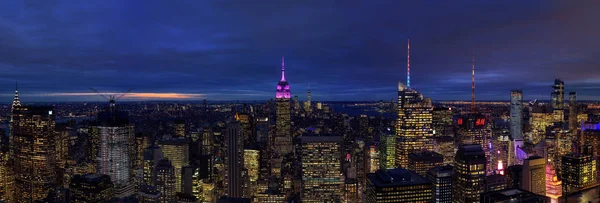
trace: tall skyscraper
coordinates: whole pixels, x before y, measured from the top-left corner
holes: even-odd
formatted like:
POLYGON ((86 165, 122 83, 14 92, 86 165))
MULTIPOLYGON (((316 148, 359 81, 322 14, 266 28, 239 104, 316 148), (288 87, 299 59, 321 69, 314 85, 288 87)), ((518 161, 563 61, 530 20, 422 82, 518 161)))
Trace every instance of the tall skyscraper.
POLYGON ((15 89, 15 93, 12 105, 12 110, 16 109, 14 108, 20 106, 21 106, 21 104, 18 93, 18 86, 16 83, 15 89))
POLYGON ((405 202, 430 202, 432 199, 432 186, 430 181, 414 172, 405 169, 397 168, 398 169, 384 170, 379 170, 374 173, 367 174, 367 187, 365 192, 366 198, 366 202, 372 203, 405 202))
POLYGON ((395 166, 406 167, 408 163, 408 153, 415 151, 419 151, 424 149, 432 151, 434 147, 433 145, 434 141, 432 125, 432 111, 433 109, 431 101, 429 98, 424 99, 422 94, 400 83, 398 87, 398 111, 396 133, 398 137, 395 155, 396 155, 395 166))
POLYGON ((226 142, 227 144, 227 165, 226 169, 227 173, 226 180, 227 178, 227 196, 234 198, 242 198, 243 194, 242 185, 243 184, 242 177, 242 172, 244 161, 243 138, 241 134, 241 127, 239 122, 231 122, 227 124, 226 142))
POLYGON ((186 127, 185 120, 180 119, 176 119, 178 120, 175 120, 173 125, 174 131, 174 137, 179 137, 183 138, 186 137, 186 127))
POLYGON ((523 161, 522 184, 522 189, 541 195, 546 195, 546 159, 542 157, 537 156, 533 156, 528 158, 523 161))
POLYGON ((75 175, 72 179, 69 188, 71 192, 71 202, 81 203, 94 202, 107 202, 114 196, 113 185, 109 176, 105 175, 93 174, 88 174, 84 175, 75 175))
POLYGON ((50 190, 55 187, 56 181, 56 175, 55 128, 55 117, 52 107, 15 106, 12 112, 13 120, 11 126, 10 149, 10 160, 12 164, 12 172, 14 176, 14 193, 13 195, 15 202, 31 202, 45 198, 50 190))
POLYGON ((470 145, 461 145, 458 150, 455 159, 454 168, 455 166, 455 172, 453 186, 453 202, 462 203, 478 202, 480 193, 483 193, 485 188, 486 166, 487 161, 485 157, 485 153, 479 144, 472 144, 470 145))
POLYGON ((510 130, 511 138, 514 140, 518 140, 522 141, 523 139, 523 95, 522 90, 512 90, 511 92, 510 103, 510 130))
POLYGON ((171 161, 171 163, 174 167, 176 192, 183 192, 182 187, 182 168, 189 165, 189 140, 182 137, 178 139, 160 140, 158 143, 161 149, 163 156, 171 161))
POLYGON ((559 79, 555 79, 554 85, 552 86, 553 88, 553 92, 551 93, 551 97, 552 101, 551 101, 553 113, 553 118, 554 122, 563 122, 564 120, 564 83, 563 81, 559 79))
POLYGON ((284 155, 292 152, 292 140, 290 126, 291 122, 290 107, 290 86, 286 80, 285 75, 285 66, 284 59, 282 56, 282 63, 281 78, 277 86, 276 95, 276 132, 274 140, 274 148, 275 152, 281 155, 284 155))
POLYGON ((97 123, 90 126, 90 132, 98 134, 90 136, 98 138, 99 145, 98 161, 98 173, 110 176, 115 188, 115 196, 120 197, 130 196, 134 193, 133 174, 133 168, 135 156, 135 141, 134 126, 129 121, 128 113, 123 111, 119 111, 113 100, 111 100, 109 109, 98 114, 97 123))
POLYGON ((144 150, 143 166, 142 171, 142 185, 151 186, 155 185, 154 184, 154 170, 159 162, 164 158, 162 151, 159 146, 150 146, 144 150))
POLYGON ((342 197, 342 186, 343 182, 340 169, 341 161, 340 153, 342 140, 340 136, 328 136, 302 135, 302 202, 310 203, 311 202, 334 202, 342 197))
POLYGON ((437 107, 433 109, 432 116, 432 123, 434 131, 434 136, 438 137, 450 135, 451 131, 452 130, 448 128, 451 128, 453 124, 453 115, 452 110, 451 108, 441 107, 437 107))
POLYGON ((452 180, 454 173, 454 168, 450 165, 445 166, 439 166, 431 169, 427 171, 426 178, 431 182, 433 187, 432 190, 432 203, 452 203, 452 180))
POLYGON ((311 93, 310 84, 307 91, 307 100, 304 106, 305 110, 307 113, 311 113, 312 112, 311 97, 311 93))
POLYGON ((395 167, 395 155, 396 141, 396 137, 395 133, 393 129, 387 128, 385 129, 380 131, 380 138, 381 142, 380 147, 380 157, 381 155, 380 162, 381 164, 380 169, 391 169, 395 167))
POLYGON ((569 92, 569 129, 571 132, 575 132, 579 127, 578 111, 577 102, 577 93, 575 92, 569 92))

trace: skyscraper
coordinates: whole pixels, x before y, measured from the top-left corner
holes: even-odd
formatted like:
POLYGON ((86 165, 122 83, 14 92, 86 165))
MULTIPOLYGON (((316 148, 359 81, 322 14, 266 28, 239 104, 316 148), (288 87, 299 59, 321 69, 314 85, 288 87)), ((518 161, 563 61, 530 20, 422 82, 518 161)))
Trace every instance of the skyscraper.
POLYGON ((15 89, 15 93, 12 105, 12 110, 16 109, 14 108, 20 106, 21 106, 21 104, 18 93, 18 86, 16 83, 15 89))
POLYGON ((419 151, 423 149, 433 151, 433 144, 434 142, 432 124, 432 111, 433 109, 431 101, 429 98, 424 99, 422 94, 400 83, 398 86, 398 111, 396 133, 398 138, 395 155, 396 155, 395 166, 406 167, 408 163, 408 153, 415 151, 419 151))
POLYGON ((537 156, 533 156, 528 158, 523 161, 522 184, 522 189, 541 195, 546 195, 546 159, 542 157, 537 156))
POLYGON ((583 153, 571 153, 566 155, 562 157, 562 176, 563 188, 567 188, 567 192, 563 191, 563 194, 567 194, 572 192, 576 189, 581 189, 587 187, 591 185, 596 184, 597 170, 597 160, 592 156, 593 152, 592 148, 589 146, 584 146, 583 153))
POLYGON ((514 140, 518 140, 522 141, 523 139, 523 128, 522 130, 523 124, 523 95, 522 90, 512 90, 511 92, 510 103, 510 130, 511 138, 514 140))
POLYGON ((453 186, 453 202, 462 203, 466 203, 477 202, 479 199, 479 195, 484 192, 485 187, 486 167, 486 162, 485 153, 479 144, 472 144, 470 145, 461 145, 458 150, 455 159, 454 168, 455 166, 455 172, 453 186))
POLYGON ((226 167, 227 175, 227 196, 234 198, 242 198, 243 194, 242 185, 242 172, 244 161, 243 138, 241 134, 241 128, 239 122, 231 122, 227 124, 226 142, 227 144, 227 163, 226 167))
POLYGON ((135 143, 134 126, 129 121, 128 113, 123 111, 118 110, 113 100, 111 100, 109 109, 98 114, 97 123, 90 126, 90 131, 98 134, 90 136, 98 136, 99 145, 98 164, 98 171, 100 174, 109 175, 115 187, 115 196, 120 197, 131 196, 134 192, 132 177, 133 179, 133 167, 135 156, 135 143))
POLYGON ((575 92, 569 92, 569 130, 573 132, 574 132, 578 129, 579 125, 578 115, 577 98, 577 93, 575 92))
POLYGON ((55 160, 56 162, 55 141, 55 118, 52 107, 14 106, 12 113, 13 120, 11 126, 10 149, 10 160, 12 164, 12 170, 14 177, 14 198, 15 202, 31 202, 45 198, 50 190, 55 187, 56 182, 55 160))
POLYGON ((285 66, 284 59, 282 56, 282 63, 281 78, 277 86, 276 95, 276 132, 274 140, 274 149, 277 154, 284 155, 290 153, 292 150, 292 140, 290 126, 291 122, 290 107, 290 86, 286 80, 285 75, 285 66))
POLYGON ((453 123, 453 115, 452 110, 451 108, 441 107, 437 107, 433 109, 432 116, 432 123, 434 131, 434 135, 437 137, 445 136, 450 135, 451 131, 450 129, 446 129, 452 127, 453 123))
POLYGON ((388 170, 379 170, 374 173, 367 174, 367 187, 365 192, 366 198, 366 202, 372 203, 405 202, 430 202, 432 199, 432 186, 430 181, 414 172, 400 168, 388 170))
POLYGON ((161 140, 158 143, 161 149, 163 156, 171 161, 171 163, 174 167, 176 192, 183 192, 182 187, 182 168, 189 165, 189 143, 188 139, 182 138, 177 139, 161 140))
POLYGON ((395 157, 396 137, 395 133, 392 128, 391 130, 390 128, 386 128, 386 129, 380 131, 380 138, 381 142, 380 147, 380 157, 381 155, 380 162, 381 164, 380 169, 391 169, 395 167, 395 157))
POLYGON ((156 188, 160 193, 159 198, 159 203, 169 203, 176 202, 176 192, 175 181, 176 183, 175 177, 174 168, 170 161, 167 158, 160 160, 154 170, 154 181, 156 188))
POLYGON ((563 81, 559 79, 555 79, 554 85, 552 86, 553 88, 553 92, 551 93, 551 97, 552 101, 551 101, 553 113, 553 118, 554 122, 563 122, 564 120, 564 83, 563 81))
POLYGON ((341 159, 340 155, 341 143, 341 136, 328 136, 302 135, 302 202, 310 203, 313 202, 333 202, 340 199, 342 196, 342 175, 340 169, 341 159))
POLYGON ((432 203, 452 203, 452 180, 454 173, 454 169, 450 164, 445 166, 439 166, 431 169, 427 171, 426 177, 432 184, 432 203))
POLYGON ((519 148, 524 146, 523 143, 523 94, 521 90, 511 90, 510 107, 510 133, 513 147, 510 149, 509 156, 512 159, 507 163, 512 164, 522 164, 522 160, 519 159, 517 155, 519 148))

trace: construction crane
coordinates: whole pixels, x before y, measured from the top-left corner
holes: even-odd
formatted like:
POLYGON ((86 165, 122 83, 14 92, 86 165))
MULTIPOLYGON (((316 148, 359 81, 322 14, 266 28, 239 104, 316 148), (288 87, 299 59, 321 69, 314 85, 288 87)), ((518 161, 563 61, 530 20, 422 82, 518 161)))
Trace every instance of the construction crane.
POLYGON ((130 93, 133 89, 131 88, 129 89, 125 92, 121 94, 115 95, 106 95, 101 93, 95 89, 93 88, 89 88, 89 89, 103 98, 109 101, 109 104, 112 109, 115 105, 116 100, 117 100, 125 96, 130 93))

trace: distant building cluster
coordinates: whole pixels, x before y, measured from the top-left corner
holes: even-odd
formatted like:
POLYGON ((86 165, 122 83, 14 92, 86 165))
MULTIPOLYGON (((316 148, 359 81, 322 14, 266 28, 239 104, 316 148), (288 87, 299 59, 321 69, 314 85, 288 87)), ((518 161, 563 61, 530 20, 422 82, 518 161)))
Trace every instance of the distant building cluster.
POLYGON ((24 105, 16 90, 13 103, 0 118, 7 125, 0 135, 0 202, 199 202, 203 203, 250 202, 273 203, 296 202, 316 203, 329 202, 353 203, 426 202, 445 203, 500 202, 600 202, 598 178, 598 158, 600 154, 600 108, 587 108, 587 103, 577 102, 577 93, 571 92, 565 101, 565 83, 557 78, 549 91, 549 101, 523 102, 525 92, 518 90, 506 91, 507 102, 475 103, 475 89, 473 84, 471 102, 435 103, 408 84, 398 84, 397 100, 359 103, 312 102, 311 88, 307 88, 306 101, 302 102, 298 95, 293 95, 285 74, 285 64, 282 57, 281 77, 276 86, 274 98, 266 102, 233 103, 207 102, 143 102, 137 103, 117 102, 118 97, 110 96, 108 103, 57 104, 45 106, 24 105))

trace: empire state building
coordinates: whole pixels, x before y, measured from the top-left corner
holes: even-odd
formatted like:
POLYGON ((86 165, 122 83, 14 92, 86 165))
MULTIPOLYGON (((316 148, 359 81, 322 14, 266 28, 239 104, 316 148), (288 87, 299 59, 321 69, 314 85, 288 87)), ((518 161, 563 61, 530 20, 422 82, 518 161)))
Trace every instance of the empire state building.
POLYGON ((290 116, 290 87, 288 83, 285 78, 285 66, 284 59, 282 56, 282 60, 281 79, 277 85, 276 94, 276 133, 274 139, 274 151, 279 154, 284 155, 292 152, 292 140, 290 126, 291 121, 290 116))

